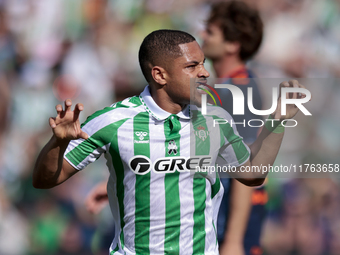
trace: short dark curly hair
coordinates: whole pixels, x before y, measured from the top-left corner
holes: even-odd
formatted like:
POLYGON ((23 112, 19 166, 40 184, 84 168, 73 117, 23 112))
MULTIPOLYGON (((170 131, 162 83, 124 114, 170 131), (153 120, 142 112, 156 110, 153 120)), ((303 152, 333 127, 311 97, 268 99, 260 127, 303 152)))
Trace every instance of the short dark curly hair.
POLYGON ((195 41, 194 37, 186 32, 175 30, 161 29, 163 30, 157 30, 153 32, 146 36, 141 45, 139 51, 139 63, 144 76, 148 82, 152 82, 151 70, 153 66, 159 65, 165 67, 169 62, 178 57, 182 55, 179 45, 195 41))
POLYGON ((258 11, 252 8, 245 3, 240 1, 230 1, 226 2, 220 2, 212 5, 212 9, 209 17, 207 21, 208 24, 216 24, 222 29, 225 41, 236 42, 236 41, 240 43, 240 56, 241 60, 245 61, 249 59, 256 53, 259 48, 262 41, 263 33, 263 24, 258 11))

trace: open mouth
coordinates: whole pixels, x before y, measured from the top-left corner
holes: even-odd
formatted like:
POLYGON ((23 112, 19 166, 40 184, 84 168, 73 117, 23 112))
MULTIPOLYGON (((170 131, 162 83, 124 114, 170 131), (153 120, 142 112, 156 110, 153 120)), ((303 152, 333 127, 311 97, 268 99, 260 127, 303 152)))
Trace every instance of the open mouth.
POLYGON ((197 85, 197 90, 199 94, 208 94, 208 87, 206 85, 206 81, 201 81, 197 82, 198 86, 197 85))

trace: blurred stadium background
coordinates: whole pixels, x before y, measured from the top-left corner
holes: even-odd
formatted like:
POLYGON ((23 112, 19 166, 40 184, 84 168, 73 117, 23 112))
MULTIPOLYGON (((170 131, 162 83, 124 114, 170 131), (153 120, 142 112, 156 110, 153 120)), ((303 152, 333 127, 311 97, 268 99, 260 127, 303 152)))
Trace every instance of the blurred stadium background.
MULTIPOLYGON (((162 28, 180 29, 193 34, 198 40, 213 1, 194 0, 0 0, 0 255, 108 254, 108 246, 111 241, 112 217, 108 207, 96 217, 87 212, 84 203, 85 197, 95 184, 107 178, 108 174, 104 160, 99 160, 64 184, 51 190, 37 190, 32 187, 31 180, 33 165, 38 152, 51 135, 48 118, 55 115, 54 106, 67 97, 72 97, 74 101, 84 103, 85 109, 81 116, 82 120, 93 112, 128 96, 138 94, 146 84, 139 68, 137 53, 142 39, 151 31, 162 28)), ((297 164, 306 163, 339 163, 340 147, 339 123, 340 89, 339 85, 340 67, 340 0, 247 0, 249 4, 259 9, 265 25, 265 36, 259 53, 249 64, 260 78, 285 78, 289 77, 319 79, 318 85, 313 88, 314 105, 311 109, 313 121, 301 118, 298 134, 290 132, 282 148, 278 161, 284 163, 286 159, 297 164)), ((269 178, 266 185, 269 192, 267 206, 268 214, 262 239, 265 254, 282 255, 297 255, 340 254, 340 193, 338 179, 326 175, 319 178, 269 178)))

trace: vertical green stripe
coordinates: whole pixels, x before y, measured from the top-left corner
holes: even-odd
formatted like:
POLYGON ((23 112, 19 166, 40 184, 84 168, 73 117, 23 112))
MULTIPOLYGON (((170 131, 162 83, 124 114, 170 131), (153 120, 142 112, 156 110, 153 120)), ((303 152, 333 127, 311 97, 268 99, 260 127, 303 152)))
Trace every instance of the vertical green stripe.
MULTIPOLYGON (((206 206, 205 204, 206 200, 206 179, 202 177, 202 174, 195 174, 193 181, 193 183, 194 209, 195 207, 193 218, 194 218, 193 237, 193 254, 204 254, 205 248, 205 239, 206 235, 205 228, 205 213, 204 213, 206 206)), ((210 139, 209 135, 207 126, 205 118, 199 113, 198 113, 196 118, 192 122, 195 134, 195 155, 209 155, 210 149, 210 139)))
POLYGON ((124 183, 123 185, 124 177, 124 169, 122 161, 120 155, 118 144, 118 137, 117 133, 118 128, 128 119, 126 119, 116 122, 112 130, 117 131, 113 132, 111 143, 111 145, 109 149, 109 152, 111 156, 116 175, 116 188, 117 188, 116 192, 118 199, 120 216, 121 228, 121 234, 120 232, 122 248, 124 248, 124 238, 123 229, 125 225, 124 218, 124 205, 123 201, 124 197, 124 183))
POLYGON ((219 192, 220 188, 220 181, 218 173, 216 173, 216 178, 215 182, 212 186, 211 198, 215 198, 213 197, 219 192))
MULTIPOLYGON (((180 172, 176 170, 176 171, 172 173, 166 173, 164 178, 165 194, 165 211, 166 209, 165 230, 164 253, 167 254, 179 254, 179 248, 180 226, 181 225, 180 218, 180 206, 179 183, 179 176, 180 172)), ((179 131, 181 127, 178 116, 172 114, 169 119, 165 121, 164 126, 164 133, 166 138, 165 143, 165 157, 169 157, 180 156, 180 136, 179 131), (170 140, 173 145, 173 140, 177 147, 177 154, 173 150, 169 155, 169 144, 170 140)))
MULTIPOLYGON (((144 175, 136 175, 135 192, 135 250, 136 254, 150 254, 149 245, 150 217, 150 172, 144 175)), ((134 117, 133 122, 134 141, 149 141, 149 114, 146 112, 141 112, 134 117), (141 132, 144 134, 137 133, 135 132, 141 132), (141 135, 143 137, 141 140, 141 135)), ((134 155, 142 155, 150 158, 150 143, 134 143, 134 155)))
POLYGON ((207 125, 206 120, 203 115, 199 112, 197 116, 193 122, 192 122, 195 134, 195 155, 209 155, 210 151, 210 134, 207 125))

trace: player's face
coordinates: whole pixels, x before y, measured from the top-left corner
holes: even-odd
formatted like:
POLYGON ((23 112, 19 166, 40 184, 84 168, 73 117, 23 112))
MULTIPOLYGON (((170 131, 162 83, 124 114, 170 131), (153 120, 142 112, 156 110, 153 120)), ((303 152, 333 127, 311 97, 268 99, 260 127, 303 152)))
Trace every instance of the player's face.
POLYGON ((212 59, 212 60, 221 58, 225 53, 225 41, 223 35, 223 33, 219 26, 213 23, 209 23, 206 28, 206 29, 202 34, 203 43, 202 48, 204 55, 208 58, 212 59))
MULTIPOLYGON (((205 83, 210 74, 204 67, 205 58, 203 53, 200 47, 196 41, 188 43, 179 45, 183 55, 175 59, 171 65, 168 70, 168 76, 166 89, 167 93, 174 102, 180 104, 190 104, 190 85, 195 86, 196 88, 200 85, 192 82, 194 81, 198 82, 205 83)), ((192 96, 196 97, 196 100, 200 100, 200 89, 194 89, 195 92, 192 96)))

